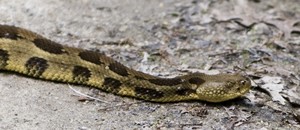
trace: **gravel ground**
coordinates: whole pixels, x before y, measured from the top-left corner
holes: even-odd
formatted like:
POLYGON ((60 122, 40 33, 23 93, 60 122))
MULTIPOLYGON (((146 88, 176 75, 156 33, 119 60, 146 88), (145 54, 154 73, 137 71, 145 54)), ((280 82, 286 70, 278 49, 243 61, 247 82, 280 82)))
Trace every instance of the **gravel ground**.
POLYGON ((50 0, 46 1, 36 0, 0 0, 0 6, 1 24, 13 25, 29 29, 59 43, 70 46, 103 52, 129 67, 148 73, 164 77, 171 77, 197 71, 209 73, 221 72, 226 73, 241 71, 248 74, 253 80, 253 89, 243 98, 217 104, 212 104, 204 102, 188 102, 159 104, 108 94, 98 90, 78 85, 71 85, 38 80, 11 73, 0 73, 0 94, 1 98, 0 115, 0 129, 33 129, 142 129, 239 129, 300 129, 299 121, 300 117, 299 111, 300 101, 299 95, 300 73, 300 6, 297 0, 284 1, 236 0, 219 1, 201 0, 162 0, 50 0), (76 91, 96 97, 96 101, 81 95, 76 91))

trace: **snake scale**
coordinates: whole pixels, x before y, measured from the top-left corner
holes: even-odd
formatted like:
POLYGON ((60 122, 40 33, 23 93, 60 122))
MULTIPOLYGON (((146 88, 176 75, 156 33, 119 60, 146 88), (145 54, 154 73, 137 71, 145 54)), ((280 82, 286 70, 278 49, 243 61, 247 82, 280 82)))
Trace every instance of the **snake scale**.
POLYGON ((62 45, 45 38, 38 34, 22 28, 6 25, 0 25, 0 70, 16 72, 27 76, 46 80, 85 85, 92 87, 95 87, 104 91, 118 95, 132 97, 148 101, 159 102, 174 102, 190 100, 198 100, 212 102, 221 102, 236 98, 248 92, 251 86, 249 78, 240 74, 225 74, 209 75, 201 73, 192 73, 187 75, 174 77, 175 78, 163 78, 151 75, 131 69, 108 57, 103 54, 87 50, 65 46, 62 45))

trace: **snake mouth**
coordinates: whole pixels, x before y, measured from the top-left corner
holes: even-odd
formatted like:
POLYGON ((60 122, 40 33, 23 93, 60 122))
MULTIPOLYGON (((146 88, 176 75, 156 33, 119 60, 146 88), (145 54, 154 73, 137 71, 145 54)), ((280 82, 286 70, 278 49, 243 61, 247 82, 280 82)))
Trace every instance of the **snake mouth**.
POLYGON ((246 86, 242 88, 240 92, 242 95, 249 92, 251 87, 251 82, 250 81, 245 85, 246 86))
POLYGON ((242 94, 248 93, 250 89, 250 86, 249 88, 243 89, 241 93, 242 94))

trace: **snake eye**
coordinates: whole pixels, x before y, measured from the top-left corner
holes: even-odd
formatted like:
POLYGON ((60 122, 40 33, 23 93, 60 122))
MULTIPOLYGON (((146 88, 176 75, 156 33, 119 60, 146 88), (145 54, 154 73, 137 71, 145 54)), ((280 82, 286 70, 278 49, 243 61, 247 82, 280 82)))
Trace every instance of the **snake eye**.
POLYGON ((240 83, 242 85, 246 85, 246 81, 245 80, 241 80, 240 83))

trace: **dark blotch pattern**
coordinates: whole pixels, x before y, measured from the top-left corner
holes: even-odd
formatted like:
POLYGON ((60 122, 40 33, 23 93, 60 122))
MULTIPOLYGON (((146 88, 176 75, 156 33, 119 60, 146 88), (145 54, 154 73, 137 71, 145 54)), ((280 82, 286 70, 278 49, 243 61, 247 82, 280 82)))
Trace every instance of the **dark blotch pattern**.
POLYGON ((182 79, 180 78, 174 78, 166 79, 162 78, 158 78, 156 79, 149 79, 149 83, 150 82, 157 85, 172 86, 177 85, 182 83, 182 79))
POLYGON ((7 64, 8 59, 9 61, 9 56, 7 51, 5 50, 0 49, 0 68, 4 68, 7 64))
POLYGON ((120 87, 122 84, 119 80, 112 78, 108 77, 104 79, 104 81, 103 86, 105 90, 110 92, 117 93, 119 91, 120 87))
POLYGON ((203 84, 205 82, 206 81, 202 79, 197 77, 192 77, 194 78, 190 78, 188 81, 189 83, 199 85, 203 84))
POLYGON ((101 62, 100 58, 104 55, 102 54, 91 51, 86 51, 88 50, 84 51, 79 53, 79 57, 83 60, 84 60, 98 65, 103 64, 105 63, 101 62))
POLYGON ((164 93, 159 91, 153 90, 155 89, 145 88, 139 87, 135 87, 135 91, 137 96, 140 97, 144 97, 148 99, 153 99, 162 98, 164 95, 164 93))
POLYGON ((188 95, 192 93, 195 93, 195 90, 184 88, 186 89, 180 89, 176 90, 176 94, 182 96, 188 95))
POLYGON ((75 81, 84 82, 88 81, 91 76, 91 72, 88 68, 80 66, 74 66, 72 73, 73 73, 73 78, 75 81))
POLYGON ((22 37, 18 36, 18 28, 16 27, 4 25, 0 25, 0 30, 1 28, 0 33, 0 38, 5 38, 9 39, 16 40, 19 38, 20 38, 22 37))
POLYGON ((27 69, 29 75, 31 75, 35 77, 40 77, 43 73, 49 66, 47 62, 48 61, 42 58, 37 57, 33 57, 31 58, 27 61, 25 65, 27 69))
POLYGON ((65 53, 63 46, 50 40, 42 38, 38 38, 33 41, 33 42, 35 45, 36 46, 41 49, 47 52, 54 54, 61 54, 65 53))
POLYGON ((109 66, 109 69, 114 72, 118 74, 119 75, 124 76, 128 76, 129 75, 125 66, 117 62, 113 63, 112 62, 109 66))

